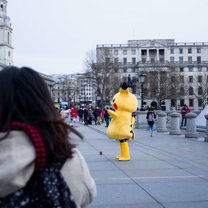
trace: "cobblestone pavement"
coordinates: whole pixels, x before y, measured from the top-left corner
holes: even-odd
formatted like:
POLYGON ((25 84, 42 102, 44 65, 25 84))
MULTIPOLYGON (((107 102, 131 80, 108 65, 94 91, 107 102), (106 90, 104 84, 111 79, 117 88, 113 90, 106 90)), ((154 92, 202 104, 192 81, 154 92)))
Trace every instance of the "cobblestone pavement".
POLYGON ((120 153, 120 146, 118 141, 108 139, 106 135, 106 129, 104 125, 94 126, 86 126, 79 124, 74 127, 83 134, 85 138, 83 142, 76 139, 78 145, 78 149, 82 152, 87 162, 92 175, 97 185, 98 194, 96 199, 87 207, 92 208, 167 208, 208 208, 208 143, 203 141, 203 133, 200 133, 200 138, 196 139, 185 139, 183 134, 179 136, 173 136, 166 133, 158 133, 155 131, 152 138, 147 130, 135 129, 136 139, 130 141, 129 145, 131 160, 123 162, 116 159, 116 155, 120 153))

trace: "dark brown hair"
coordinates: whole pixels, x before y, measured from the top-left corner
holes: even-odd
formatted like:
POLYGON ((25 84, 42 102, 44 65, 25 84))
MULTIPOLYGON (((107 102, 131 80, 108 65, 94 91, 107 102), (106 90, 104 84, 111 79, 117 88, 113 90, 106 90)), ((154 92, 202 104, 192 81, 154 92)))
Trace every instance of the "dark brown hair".
POLYGON ((46 84, 39 74, 35 71, 29 68, 25 67, 19 68, 12 66, 9 67, 5 67, 0 73, 0 129, 4 126, 8 127, 8 132, 9 134, 10 124, 14 121, 22 122, 31 125, 35 127, 41 131, 46 148, 47 152, 47 160, 50 164, 50 162, 62 160, 64 158, 72 158, 72 149, 76 146, 71 143, 69 135, 71 132, 77 135, 82 138, 81 134, 71 127, 65 123, 55 108, 51 99, 51 97, 46 84))

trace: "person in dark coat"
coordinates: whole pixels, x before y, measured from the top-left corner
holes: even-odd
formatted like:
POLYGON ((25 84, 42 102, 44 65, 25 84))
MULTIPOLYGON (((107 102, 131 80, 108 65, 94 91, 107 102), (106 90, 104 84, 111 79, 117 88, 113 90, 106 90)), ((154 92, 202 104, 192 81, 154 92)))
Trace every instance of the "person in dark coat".
POLYGON ((106 124, 107 125, 104 127, 108 127, 110 120, 109 114, 108 114, 107 110, 108 108, 109 110, 108 106, 107 109, 105 107, 105 112, 104 116, 106 124))

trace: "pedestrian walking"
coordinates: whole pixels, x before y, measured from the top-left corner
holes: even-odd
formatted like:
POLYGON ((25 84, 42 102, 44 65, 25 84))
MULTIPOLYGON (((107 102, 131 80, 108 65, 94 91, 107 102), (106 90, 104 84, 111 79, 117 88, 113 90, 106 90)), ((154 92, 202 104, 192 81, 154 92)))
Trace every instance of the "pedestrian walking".
POLYGON ((89 115, 89 113, 87 107, 84 107, 84 124, 87 125, 88 125, 89 115))
POLYGON ((107 108, 109 107, 105 108, 105 112, 104 116, 106 124, 105 128, 106 127, 108 127, 110 122, 110 117, 107 111, 109 108, 107 108))
POLYGON ((151 138, 153 136, 154 124, 156 117, 156 115, 152 107, 151 106, 148 110, 146 117, 148 124, 148 126, 151 138))
POLYGON ((79 121, 82 122, 83 122, 83 118, 84 110, 83 111, 82 106, 78 111, 79 121))
POLYGON ((50 208, 61 207, 70 208, 68 207, 79 208, 86 207, 94 198, 96 194, 96 186, 85 161, 82 155, 71 140, 70 133, 73 133, 80 137, 83 136, 73 128, 67 125, 64 120, 56 110, 47 87, 44 81, 38 73, 31 69, 26 67, 20 68, 9 66, 0 71, 0 168, 0 208, 11 208, 16 207, 20 208, 31 207, 46 207, 50 208))
POLYGON ((183 105, 182 109, 181 110, 181 127, 185 126, 186 121, 185 123, 185 117, 186 105, 183 105))
POLYGON ((187 123, 186 114, 187 114, 191 111, 190 110, 186 104, 185 104, 181 110, 181 115, 182 119, 181 122, 181 127, 186 127, 186 121, 187 123))
POLYGON ((71 108, 71 122, 74 122, 75 123, 77 119, 77 110, 75 108, 71 108))
POLYGON ((102 124, 104 123, 105 117, 104 119, 105 112, 104 108, 102 108, 100 116, 102 124))
POLYGON ((100 125, 100 117, 101 111, 99 107, 97 106, 93 113, 94 117, 95 125, 100 125))

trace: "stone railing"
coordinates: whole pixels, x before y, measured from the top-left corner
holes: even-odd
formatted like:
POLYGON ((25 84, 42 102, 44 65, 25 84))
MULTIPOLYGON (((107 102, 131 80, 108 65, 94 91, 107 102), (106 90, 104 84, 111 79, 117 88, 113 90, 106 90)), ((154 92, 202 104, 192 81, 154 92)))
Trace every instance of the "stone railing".
MULTIPOLYGON (((181 119, 181 114, 172 109, 170 112, 156 111, 157 116, 156 125, 156 131, 159 132, 169 132, 170 135, 181 135, 180 123, 181 119)), ((187 122, 186 129, 184 129, 183 133, 185 136, 185 138, 197 138, 200 136, 199 135, 196 128, 196 119, 198 112, 196 113, 191 112, 187 114, 186 115, 187 122)), ((147 111, 137 111, 136 114, 136 119, 135 128, 138 129, 147 129, 148 127, 147 121, 146 117, 147 111)), ((206 116, 205 114, 206 124, 206 130, 205 141, 208 142, 208 113, 206 116)))

